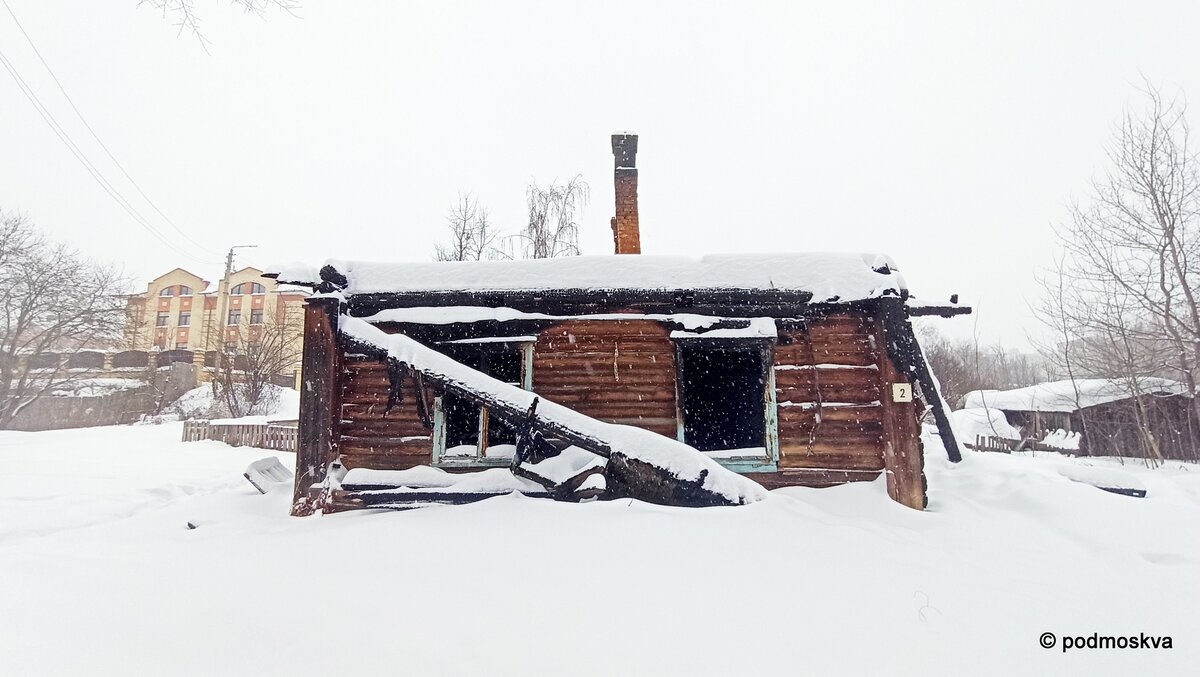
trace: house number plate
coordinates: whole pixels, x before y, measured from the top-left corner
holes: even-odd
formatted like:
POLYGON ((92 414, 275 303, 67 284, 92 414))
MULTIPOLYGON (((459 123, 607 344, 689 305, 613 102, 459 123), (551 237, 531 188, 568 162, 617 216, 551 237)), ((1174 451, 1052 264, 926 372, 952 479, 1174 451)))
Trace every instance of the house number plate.
POLYGON ((907 383, 896 383, 892 385, 893 401, 899 403, 911 402, 913 398, 912 385, 907 383))

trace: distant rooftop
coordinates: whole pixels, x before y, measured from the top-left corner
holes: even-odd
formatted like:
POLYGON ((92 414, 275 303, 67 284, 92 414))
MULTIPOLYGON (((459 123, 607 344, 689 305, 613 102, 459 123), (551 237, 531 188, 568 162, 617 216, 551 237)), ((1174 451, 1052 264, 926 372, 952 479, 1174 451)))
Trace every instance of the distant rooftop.
POLYGON ((1135 394, 1164 396, 1187 394, 1188 390, 1185 384, 1165 378, 1145 377, 1132 381, 1128 379, 1084 379, 1055 381, 1012 390, 978 390, 967 393, 964 399, 964 408, 985 407, 1009 411, 1073 412, 1083 408, 1105 404, 1129 398, 1135 394))

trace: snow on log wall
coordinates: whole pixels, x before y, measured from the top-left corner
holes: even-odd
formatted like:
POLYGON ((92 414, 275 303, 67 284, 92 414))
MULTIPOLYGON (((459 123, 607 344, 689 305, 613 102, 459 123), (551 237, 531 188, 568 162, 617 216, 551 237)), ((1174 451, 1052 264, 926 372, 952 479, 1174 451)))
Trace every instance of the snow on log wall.
POLYGON ((356 356, 346 356, 342 381, 342 400, 338 447, 346 468, 403 469, 431 463, 432 457, 432 432, 420 420, 416 403, 417 391, 414 379, 405 375, 402 384, 404 399, 387 412, 389 382, 385 362, 379 359, 356 356))
POLYGON ((548 399, 605 422, 632 425, 673 438, 677 435, 675 379, 676 373, 674 344, 667 329, 657 322, 644 320, 628 321, 574 321, 564 322, 542 332, 534 347, 533 390, 548 399))
POLYGON ((837 315, 814 321, 806 327, 780 331, 780 343, 775 350, 775 373, 778 410, 781 468, 797 468, 880 471, 884 468, 883 445, 885 430, 884 385, 882 381, 873 324, 869 319, 852 315, 837 315))

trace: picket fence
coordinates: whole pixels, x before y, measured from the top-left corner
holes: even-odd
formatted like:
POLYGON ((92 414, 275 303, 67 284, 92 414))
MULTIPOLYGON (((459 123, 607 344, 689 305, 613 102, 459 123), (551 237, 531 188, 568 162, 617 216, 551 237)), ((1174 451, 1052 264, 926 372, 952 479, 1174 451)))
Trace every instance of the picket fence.
POLYGON ((214 424, 209 421, 184 421, 182 441, 217 440, 233 446, 248 446, 274 450, 295 452, 298 444, 298 421, 271 421, 265 424, 214 424))

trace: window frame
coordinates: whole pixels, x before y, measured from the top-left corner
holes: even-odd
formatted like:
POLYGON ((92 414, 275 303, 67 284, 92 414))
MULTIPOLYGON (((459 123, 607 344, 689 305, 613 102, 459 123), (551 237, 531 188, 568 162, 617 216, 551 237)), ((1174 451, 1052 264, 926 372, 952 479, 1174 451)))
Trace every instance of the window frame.
POLYGON ((170 311, 157 311, 155 323, 155 327, 165 327, 170 326, 170 311))
POLYGON ((226 325, 227 327, 234 326, 240 326, 242 317, 240 308, 236 309, 231 309, 227 310, 226 325))
MULTIPOLYGON (((511 457, 496 457, 490 458, 486 456, 489 415, 488 407, 480 406, 477 427, 475 455, 446 457, 447 419, 442 396, 436 396, 433 402, 433 426, 432 465, 436 467, 506 466, 511 463, 511 457)), ((521 358, 519 385, 523 390, 532 391, 533 381, 533 362, 536 337, 522 336, 463 340, 462 343, 477 343, 492 347, 483 349, 502 353, 506 348, 518 350, 521 358)), ((454 340, 445 343, 456 343, 454 340)))
POLYGON ((174 284, 169 286, 163 287, 158 294, 159 297, 176 297, 174 284))
POLYGON ((263 308, 252 308, 249 317, 249 322, 251 326, 260 326, 264 324, 265 314, 263 308), (257 322, 256 319, 256 314, 257 316, 257 322))
POLYGON ((672 339, 675 345, 675 380, 677 439, 685 443, 683 356, 684 349, 754 351, 760 353, 763 367, 764 391, 763 413, 764 419, 764 455, 727 457, 713 456, 708 452, 702 452, 724 467, 739 472, 777 472, 780 457, 778 423, 778 412, 774 356, 776 339, 740 337, 720 338, 705 338, 700 335, 693 337, 678 337, 672 339))
POLYGON ((179 291, 178 296, 183 297, 189 297, 194 295, 193 289, 186 285, 179 285, 179 291))
POLYGON ((181 327, 190 327, 191 311, 181 311, 178 316, 176 326, 181 327))

